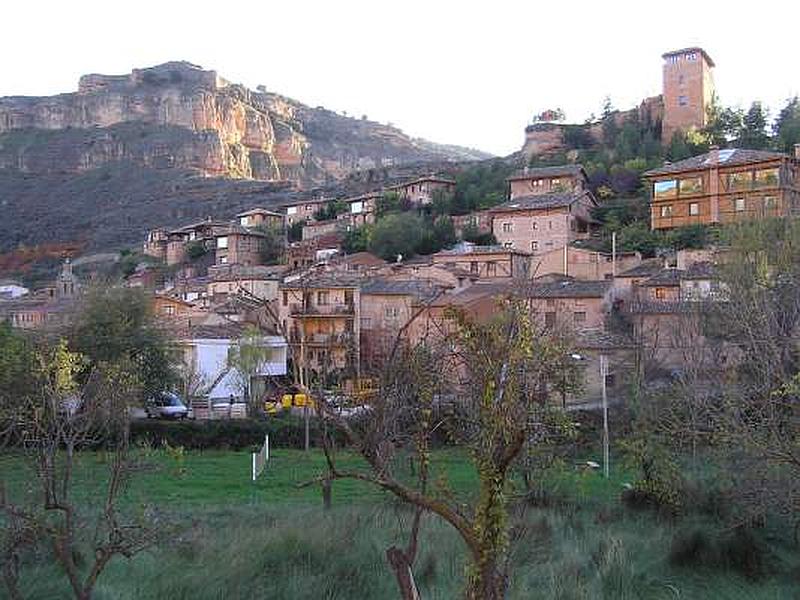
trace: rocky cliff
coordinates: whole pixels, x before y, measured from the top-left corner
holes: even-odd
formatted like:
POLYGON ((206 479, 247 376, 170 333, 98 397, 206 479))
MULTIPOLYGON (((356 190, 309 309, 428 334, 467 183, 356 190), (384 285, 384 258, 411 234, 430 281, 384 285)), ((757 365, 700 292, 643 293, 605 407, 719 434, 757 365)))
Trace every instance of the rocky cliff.
POLYGON ((253 91, 225 80, 216 73, 185 62, 173 62, 119 76, 87 75, 80 79, 77 92, 48 97, 0 97, 0 167, 31 174, 80 173, 122 160, 147 168, 195 170, 205 175, 274 181, 292 181, 302 188, 339 180, 354 170, 430 160, 464 160, 484 158, 484 153, 411 139, 396 128, 369 121, 345 117, 321 108, 314 108, 265 90, 253 91))

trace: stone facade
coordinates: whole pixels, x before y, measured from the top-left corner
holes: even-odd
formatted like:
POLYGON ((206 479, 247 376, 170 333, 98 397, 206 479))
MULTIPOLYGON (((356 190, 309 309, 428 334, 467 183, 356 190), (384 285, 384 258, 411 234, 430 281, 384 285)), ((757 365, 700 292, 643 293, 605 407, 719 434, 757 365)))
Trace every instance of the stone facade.
POLYGON ((663 89, 664 115, 662 125, 662 143, 669 144, 675 132, 703 128, 707 121, 707 111, 711 104, 714 92, 714 86, 712 72, 715 63, 702 48, 694 47, 665 53, 662 57, 664 61, 663 68, 663 89))

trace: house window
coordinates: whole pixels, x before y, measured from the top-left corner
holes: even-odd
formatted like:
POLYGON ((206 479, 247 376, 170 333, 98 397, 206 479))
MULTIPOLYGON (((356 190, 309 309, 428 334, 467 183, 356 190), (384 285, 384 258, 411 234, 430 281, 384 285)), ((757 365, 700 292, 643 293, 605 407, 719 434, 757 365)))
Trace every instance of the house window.
POLYGON ((561 185, 561 180, 557 178, 555 178, 550 180, 550 184, 551 188, 556 188, 561 185))
POLYGON ((744 190, 749 188, 752 182, 752 173, 749 171, 744 172, 732 173, 728 175, 728 190, 744 190))
POLYGON ((678 105, 680 106, 684 106, 688 105, 688 97, 684 95, 680 95, 678 98, 678 105))
POLYGON ((287 306, 288 304, 288 292, 284 291, 282 295, 282 302, 283 306, 287 306))
POLYGON ((672 205, 664 205, 666 206, 662 206, 660 210, 660 214, 662 218, 667 218, 671 217, 673 213, 673 209, 672 205))
POLYGON ((689 204, 689 212, 690 216, 695 216, 699 215, 699 204, 695 202, 689 204))
POLYGON ((495 276, 496 274, 496 266, 495 262, 491 261, 487 263, 487 275, 490 276, 495 276))
POLYGON ((665 300, 667 296, 667 292, 665 288, 656 288, 655 291, 655 298, 658 300, 665 300))
POLYGON ((226 256, 221 256, 219 262, 221 264, 228 264, 228 257, 226 256))
POLYGON ((396 306, 386 306, 385 309, 385 315, 387 319, 397 319, 399 315, 399 308, 396 306))
POLYGON ((329 291, 318 291, 317 296, 317 305, 323 306, 329 303, 329 291))
POLYGON ((679 191, 681 195, 688 195, 702 193, 703 189, 703 181, 702 177, 693 177, 679 180, 679 191))
POLYGON ((513 232, 513 223, 511 222, 504 222, 502 225, 502 231, 505 233, 509 233, 513 232))
POLYGON ((291 206, 287 207, 287 215, 295 215, 297 212, 297 206, 291 206))
POLYGON ((361 213, 363 212, 364 204, 361 200, 356 202, 352 202, 350 205, 351 213, 361 213))
POLYGON ((303 209, 307 212, 309 212, 313 210, 313 206, 311 205, 305 205, 305 209, 303 209))
POLYGON ((538 250, 538 241, 531 241, 530 246, 531 244, 531 251, 535 251, 534 252, 538 250))
POLYGON ((228 247, 228 237, 222 236, 217 238, 217 248, 220 249, 227 249, 228 247))
POLYGON ((737 212, 742 212, 744 211, 746 207, 745 202, 745 198, 741 197, 743 198, 738 198, 734 199, 734 210, 737 212))
POLYGON ((175 306, 171 305, 168 305, 164 306, 164 314, 169 316, 173 316, 175 313, 175 306))
POLYGON ((548 229, 552 230, 553 226, 553 225, 552 221, 548 221, 548 229))
POLYGON ((779 182, 779 168, 772 168, 770 169, 761 169, 756 171, 754 179, 756 187, 776 187, 779 182))
POLYGON ((535 221, 533 221, 532 224, 532 230, 537 230, 538 226, 538 223, 535 221))
POLYGON ((686 56, 687 61, 696 61, 698 56, 696 52, 689 52, 691 53, 687 53, 686 56))
POLYGON ((509 249, 513 248, 513 242, 509 241, 503 243, 503 247, 507 249, 509 249))
POLYGON ((471 261, 470 264, 470 272, 473 273, 477 274, 479 270, 478 267, 478 263, 475 261, 471 261))
POLYGON ((763 200, 764 210, 770 210, 775 209, 777 205, 777 198, 774 196, 765 196, 763 200))
POLYGON ((554 327, 556 323, 556 313, 554 312, 546 312, 545 315, 545 326, 548 327, 554 327))
POLYGON ((653 188, 654 197, 659 199, 675 197, 677 194, 677 180, 667 180, 665 181, 659 181, 654 183, 654 190, 653 188))
POLYGON ((584 324, 586 321, 586 313, 581 311, 579 312, 574 312, 573 315, 573 320, 576 325, 584 324))
POLYGON ((362 330, 363 329, 370 329, 371 327, 371 318, 369 317, 362 317, 360 321, 362 330))

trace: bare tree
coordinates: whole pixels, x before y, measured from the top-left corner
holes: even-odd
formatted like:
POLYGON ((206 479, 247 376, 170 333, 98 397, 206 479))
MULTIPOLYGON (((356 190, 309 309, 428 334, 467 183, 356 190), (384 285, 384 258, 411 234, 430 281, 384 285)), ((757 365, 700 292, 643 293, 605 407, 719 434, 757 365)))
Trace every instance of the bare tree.
POLYGON ((68 350, 63 340, 57 346, 38 352, 37 389, 31 395, 4 402, 2 415, 13 423, 11 438, 23 451, 26 461, 31 467, 30 489, 24 493, 11 489, 5 479, 0 479, 0 513, 4 517, 2 567, 4 581, 12 599, 21 597, 18 582, 21 549, 39 542, 47 547, 67 578, 75 598, 82 600, 90 599, 98 579, 111 560, 118 556, 130 557, 155 542, 155 531, 139 523, 126 523, 117 509, 120 497, 135 467, 130 450, 128 409, 142 388, 134 375, 135 367, 127 360, 115 364, 101 363, 94 366, 83 384, 79 385, 76 380, 84 365, 82 357, 68 350), (96 515, 90 515, 90 504, 75 493, 75 472, 79 452, 101 444, 107 448, 108 475, 96 515), (84 565, 78 558, 86 531, 93 531, 91 559, 84 565))

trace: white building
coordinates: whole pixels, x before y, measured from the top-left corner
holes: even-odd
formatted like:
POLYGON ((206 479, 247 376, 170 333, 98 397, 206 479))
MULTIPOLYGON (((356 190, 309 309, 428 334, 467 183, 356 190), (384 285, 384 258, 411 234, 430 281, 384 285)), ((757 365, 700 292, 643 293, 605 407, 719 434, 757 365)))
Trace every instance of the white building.
POLYGON ((28 294, 29 293, 29 289, 14 281, 8 280, 0 280, 0 300, 9 299, 15 299, 28 294))
MULTIPOLYGON (((228 365, 228 359, 231 348, 236 346, 244 331, 244 327, 238 323, 227 323, 223 325, 203 325, 191 328, 189 335, 178 342, 183 352, 183 360, 188 372, 192 374, 197 395, 207 397, 211 402, 233 399, 240 400, 244 395, 242 377, 228 365)), ((272 335, 264 335, 256 339, 265 350, 265 359, 250 383, 254 393, 259 393, 269 378, 286 375, 287 369, 287 342, 282 336, 272 335)))

